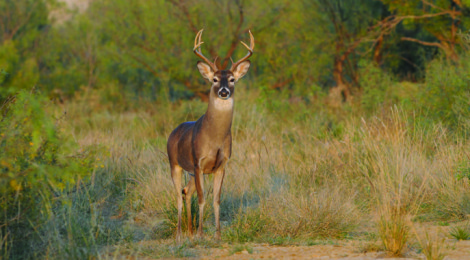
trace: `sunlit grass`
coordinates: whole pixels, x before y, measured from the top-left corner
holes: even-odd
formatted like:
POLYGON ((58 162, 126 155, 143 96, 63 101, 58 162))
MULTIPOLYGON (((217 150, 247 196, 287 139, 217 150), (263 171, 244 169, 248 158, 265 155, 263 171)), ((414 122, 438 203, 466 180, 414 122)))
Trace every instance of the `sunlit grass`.
MULTIPOLYGON (((420 118, 406 113, 398 108, 389 109, 377 117, 363 118, 355 116, 353 111, 332 116, 331 111, 315 105, 279 103, 277 107, 266 108, 256 92, 238 90, 233 127, 233 150, 222 189, 221 218, 223 240, 230 243, 263 242, 272 244, 307 243, 319 239, 341 239, 361 229, 365 222, 374 227, 383 246, 372 250, 384 249, 394 255, 400 255, 409 250, 409 224, 418 217, 438 221, 460 220, 470 213, 468 179, 454 177, 467 159, 468 143, 437 123, 423 123, 420 118)), ((98 156, 101 160, 91 181, 69 198, 71 206, 55 212, 67 225, 63 228, 50 221, 50 234, 43 237, 51 249, 44 254, 52 258, 61 256, 86 257, 103 253, 112 245, 114 254, 144 254, 195 256, 190 244, 181 247, 164 243, 154 250, 139 243, 146 240, 165 241, 173 239, 177 220, 174 188, 171 180, 166 150, 166 140, 169 134, 180 122, 196 119, 205 112, 206 104, 197 100, 174 104, 155 104, 143 102, 141 106, 125 111, 114 111, 91 101, 85 109, 87 98, 82 98, 58 107, 57 112, 68 111, 64 127, 82 147, 93 145, 100 147, 98 156), (60 246, 53 249, 51 241, 60 246)), ((215 231, 211 203, 207 203, 205 214, 206 241, 210 241, 215 231)), ((207 189, 206 200, 212 202, 212 176, 208 175, 205 179, 207 189)), ((193 203, 193 216, 197 217, 197 205, 193 203)), ((188 233, 185 219, 182 232, 188 233)), ((218 245, 204 242, 209 247, 218 245)), ((428 250, 435 250, 434 243, 428 250)))

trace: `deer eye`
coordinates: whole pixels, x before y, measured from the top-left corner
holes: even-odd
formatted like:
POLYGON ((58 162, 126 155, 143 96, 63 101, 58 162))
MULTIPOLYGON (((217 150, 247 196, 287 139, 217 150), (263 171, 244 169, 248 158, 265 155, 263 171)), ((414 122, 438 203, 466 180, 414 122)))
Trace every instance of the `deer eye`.
POLYGON ((213 80, 214 83, 217 83, 218 81, 215 77, 213 80))
POLYGON ((231 81, 229 82, 235 82, 235 79, 233 78, 229 80, 231 81))

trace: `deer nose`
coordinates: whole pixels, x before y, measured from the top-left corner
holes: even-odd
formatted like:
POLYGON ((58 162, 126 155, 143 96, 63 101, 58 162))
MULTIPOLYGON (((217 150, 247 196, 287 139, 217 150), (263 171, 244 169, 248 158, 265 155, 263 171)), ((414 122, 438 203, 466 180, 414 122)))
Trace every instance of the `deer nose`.
POLYGON ((219 97, 223 99, 228 99, 230 96, 230 90, 227 88, 221 88, 218 93, 219 97))

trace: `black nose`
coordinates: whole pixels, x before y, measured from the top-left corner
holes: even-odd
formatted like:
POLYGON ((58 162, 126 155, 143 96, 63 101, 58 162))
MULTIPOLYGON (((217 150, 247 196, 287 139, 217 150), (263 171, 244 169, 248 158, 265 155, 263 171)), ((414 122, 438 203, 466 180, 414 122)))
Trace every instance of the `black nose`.
POLYGON ((220 90, 219 93, 219 97, 223 98, 227 98, 230 94, 229 90, 225 88, 224 88, 220 90))

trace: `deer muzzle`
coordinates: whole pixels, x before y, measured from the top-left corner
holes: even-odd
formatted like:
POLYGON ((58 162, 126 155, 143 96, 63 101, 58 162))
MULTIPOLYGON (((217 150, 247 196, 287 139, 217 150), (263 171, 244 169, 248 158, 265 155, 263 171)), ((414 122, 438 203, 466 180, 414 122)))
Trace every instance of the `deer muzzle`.
POLYGON ((218 94, 219 98, 223 99, 224 100, 228 99, 229 98, 230 98, 231 93, 229 89, 230 88, 224 87, 223 87, 219 89, 218 94))

